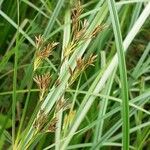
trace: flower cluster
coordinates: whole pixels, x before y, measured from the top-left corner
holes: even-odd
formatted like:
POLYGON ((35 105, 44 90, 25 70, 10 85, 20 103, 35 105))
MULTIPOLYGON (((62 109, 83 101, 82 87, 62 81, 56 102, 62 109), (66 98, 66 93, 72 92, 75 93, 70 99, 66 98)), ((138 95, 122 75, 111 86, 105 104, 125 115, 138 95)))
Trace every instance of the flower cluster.
MULTIPOLYGON (((61 65, 63 65, 66 60, 68 60, 75 49, 78 49, 82 43, 89 39, 91 39, 95 37, 102 31, 103 31, 106 26, 104 25, 99 25, 95 27, 95 29, 89 33, 86 32, 89 26, 89 24, 87 20, 82 21, 81 23, 80 17, 83 10, 83 9, 79 0, 72 10, 72 33, 70 41, 67 46, 63 49, 64 53, 64 57, 62 61, 61 60, 61 65)), ((45 114, 44 111, 40 111, 34 123, 34 126, 38 131, 53 132, 56 130, 57 119, 57 115, 60 111, 61 110, 65 110, 69 109, 69 113, 64 115, 64 122, 62 127, 64 131, 71 125, 72 121, 76 114, 76 110, 72 107, 70 102, 63 97, 66 97, 62 94, 58 99, 54 108, 55 108, 53 117, 50 119, 48 118, 48 114, 45 114)), ((58 44, 57 42, 53 42, 46 45, 44 44, 44 40, 42 36, 40 35, 37 37, 35 37, 36 49, 35 57, 33 67, 34 65, 34 69, 35 73, 36 71, 42 63, 44 59, 46 59, 53 54, 53 50, 58 44)), ((92 54, 88 57, 76 57, 76 67, 72 69, 72 66, 68 65, 68 72, 70 73, 70 77, 68 81, 68 86, 72 85, 82 72, 90 66, 94 66, 94 62, 97 56, 92 54)), ((33 79, 36 83, 40 91, 40 100, 41 102, 44 98, 49 88, 51 80, 52 75, 51 77, 50 73, 46 73, 42 75, 35 75, 33 79)), ((56 90, 60 84, 61 85, 62 82, 59 76, 54 83, 56 90)), ((67 85, 66 88, 68 88, 67 85)))
POLYGON ((42 100, 46 91, 48 90, 51 79, 51 75, 48 73, 47 73, 43 75, 37 75, 33 78, 34 80, 37 84, 37 85, 40 90, 40 102, 42 100))

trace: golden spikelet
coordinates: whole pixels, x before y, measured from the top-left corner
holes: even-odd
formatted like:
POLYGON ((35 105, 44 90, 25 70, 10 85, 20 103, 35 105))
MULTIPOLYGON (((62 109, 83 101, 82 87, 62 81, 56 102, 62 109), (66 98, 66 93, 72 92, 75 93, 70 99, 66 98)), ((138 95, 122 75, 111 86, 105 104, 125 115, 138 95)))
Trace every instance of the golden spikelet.
POLYGON ((37 69, 40 65, 42 63, 42 59, 40 57, 36 57, 34 61, 33 66, 34 68, 33 69, 34 71, 37 70, 37 69))
POLYGON ((68 115, 67 113, 64 118, 63 127, 64 130, 70 126, 76 114, 76 110, 72 110, 74 111, 70 111, 68 115))
POLYGON ((73 41, 71 42, 70 42, 64 50, 64 58, 68 57, 71 53, 73 53, 75 48, 77 45, 78 44, 73 42, 73 41))

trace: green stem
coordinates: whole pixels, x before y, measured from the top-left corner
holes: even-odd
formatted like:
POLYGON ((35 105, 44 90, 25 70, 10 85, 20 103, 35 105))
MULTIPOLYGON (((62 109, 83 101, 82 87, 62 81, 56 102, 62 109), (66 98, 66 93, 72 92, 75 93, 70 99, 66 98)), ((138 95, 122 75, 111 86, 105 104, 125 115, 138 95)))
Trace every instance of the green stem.
POLYGON ((16 100, 17 96, 17 92, 16 94, 17 86, 17 74, 18 60, 18 56, 19 42, 18 44, 19 36, 19 1, 17 0, 17 14, 18 12, 17 17, 18 17, 17 20, 18 18, 17 22, 18 20, 18 25, 16 37, 16 42, 15 53, 14 68, 13 83, 13 91, 12 100, 13 98, 12 105, 12 141, 13 149, 15 149, 15 126, 16 120, 15 122, 16 118, 16 106, 17 98, 16 100))

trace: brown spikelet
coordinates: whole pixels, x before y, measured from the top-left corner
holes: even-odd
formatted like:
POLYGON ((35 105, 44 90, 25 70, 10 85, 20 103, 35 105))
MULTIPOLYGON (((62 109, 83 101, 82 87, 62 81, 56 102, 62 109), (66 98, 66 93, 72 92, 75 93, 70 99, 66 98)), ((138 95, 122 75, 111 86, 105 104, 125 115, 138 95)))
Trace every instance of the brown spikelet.
POLYGON ((54 42, 50 43, 44 47, 43 50, 39 50, 43 48, 40 47, 41 46, 41 42, 43 42, 42 37, 40 36, 38 37, 36 37, 36 44, 38 48, 38 49, 35 54, 34 67, 34 71, 39 67, 43 60, 44 59, 48 58, 51 54, 52 56, 53 48, 57 45, 59 44, 56 42, 54 42))
POLYGON ((77 78, 82 72, 85 68, 85 63, 84 58, 79 58, 76 60, 76 64, 77 64, 75 69, 73 70, 75 71, 70 72, 71 76, 70 77, 69 85, 72 85, 75 81, 77 78))
POLYGON ((72 29, 75 36, 79 30, 80 26, 80 22, 79 21, 80 19, 79 18, 81 14, 83 9, 82 10, 80 1, 78 1, 75 6, 75 7, 72 11, 72 19, 73 29, 72 29))
POLYGON ((76 33, 74 36, 74 40, 75 42, 81 40, 85 40, 86 39, 85 36, 86 31, 88 26, 88 24, 87 20, 84 20, 83 27, 77 32, 76 33))
POLYGON ((38 87, 40 90, 40 102, 43 98, 44 94, 48 89, 51 79, 51 77, 49 73, 47 73, 43 75, 38 75, 40 76, 37 75, 33 78, 35 82, 36 82, 38 87))
POLYGON ((45 89, 47 89, 49 85, 51 78, 50 74, 48 73, 45 74, 40 76, 40 74, 38 77, 38 75, 34 78, 33 78, 36 83, 37 83, 38 87, 40 90, 45 89))
POLYGON ((46 131, 47 132, 55 132, 56 128, 57 121, 58 121, 56 117, 54 117, 50 122, 46 131))
POLYGON ((77 65, 77 69, 81 71, 84 69, 85 62, 84 58, 78 58, 76 61, 77 65))
POLYGON ((70 78, 69 85, 72 85, 80 74, 89 66, 92 65, 90 66, 95 66, 93 64, 97 56, 98 55, 90 55, 90 57, 88 59, 80 58, 79 57, 76 61, 77 64, 76 67, 74 71, 72 71, 72 74, 70 78))
POLYGON ((87 61, 87 65, 91 65, 94 66, 93 64, 95 60, 97 57, 97 55, 90 55, 90 56, 87 61))
POLYGON ((57 45, 59 44, 57 42, 53 42, 51 43, 50 43, 46 46, 45 46, 43 50, 37 52, 36 55, 38 57, 42 59, 47 58, 51 55, 52 55, 53 48, 57 45))
POLYGON ((44 127, 44 126, 47 121, 47 115, 43 112, 45 111, 41 110, 40 111, 37 118, 36 119, 33 125, 38 131, 41 131, 44 127))
POLYGON ((95 37, 102 31, 107 27, 104 25, 99 25, 93 30, 95 31, 93 31, 91 36, 94 37, 95 37))
POLYGON ((61 109, 65 110, 70 108, 71 104, 68 100, 69 99, 62 99, 61 97, 60 101, 59 99, 56 105, 56 113, 60 111, 61 109))

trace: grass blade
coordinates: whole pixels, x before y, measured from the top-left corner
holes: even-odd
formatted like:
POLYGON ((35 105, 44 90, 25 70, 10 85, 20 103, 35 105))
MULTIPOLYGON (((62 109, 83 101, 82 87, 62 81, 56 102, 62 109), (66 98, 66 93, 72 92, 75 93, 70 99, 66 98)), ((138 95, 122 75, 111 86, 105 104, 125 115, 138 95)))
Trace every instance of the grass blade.
POLYGON ((127 77, 126 66, 125 62, 124 49, 122 39, 121 31, 120 27, 119 22, 117 11, 116 9, 114 0, 108 0, 108 4, 111 18, 112 23, 115 37, 116 49, 117 47, 118 61, 120 74, 121 82, 122 102, 122 111, 123 125, 122 129, 123 133, 123 148, 124 150, 128 150, 129 148, 129 140, 130 142, 129 135, 129 127, 130 129, 129 120, 129 101, 128 90, 127 77))
POLYGON ((53 13, 50 19, 46 28, 44 32, 44 37, 47 37, 50 33, 52 29, 56 19, 63 5, 64 1, 65 0, 59 0, 53 13))

